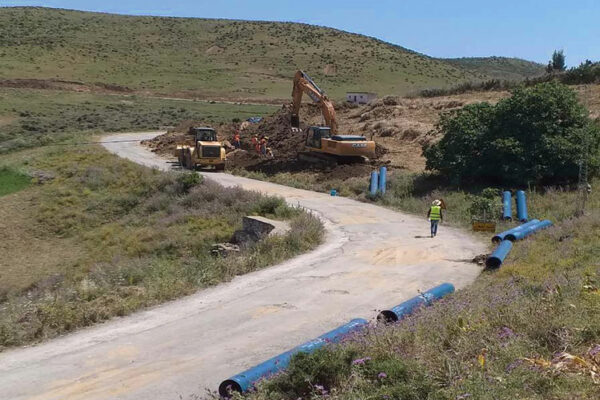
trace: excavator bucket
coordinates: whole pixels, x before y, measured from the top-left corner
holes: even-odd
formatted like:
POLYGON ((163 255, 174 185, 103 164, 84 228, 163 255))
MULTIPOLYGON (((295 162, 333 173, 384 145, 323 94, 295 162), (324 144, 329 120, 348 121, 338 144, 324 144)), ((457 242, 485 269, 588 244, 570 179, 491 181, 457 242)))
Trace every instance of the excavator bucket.
POLYGON ((300 127, 300 123, 299 116, 297 115, 292 114, 291 117, 291 126, 294 128, 298 128, 300 127))

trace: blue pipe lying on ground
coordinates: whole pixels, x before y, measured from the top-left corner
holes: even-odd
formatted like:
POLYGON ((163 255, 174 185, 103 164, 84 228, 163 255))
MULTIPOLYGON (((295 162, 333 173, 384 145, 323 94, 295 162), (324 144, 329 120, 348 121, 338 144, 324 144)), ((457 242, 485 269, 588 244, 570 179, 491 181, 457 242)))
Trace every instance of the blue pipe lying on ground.
POLYGON ((512 232, 506 235, 504 239, 512 241, 520 240, 540 230, 548 227, 552 225, 552 222, 548 220, 544 220, 532 225, 520 230, 512 232))
POLYGON ((516 192, 516 196, 517 216, 518 220, 522 222, 527 222, 528 220, 528 216, 525 191, 520 190, 516 192))
POLYGON ((348 323, 322 335, 317 338, 272 358, 222 382, 219 387, 219 394, 223 397, 229 397, 233 391, 242 393, 250 389, 259 380, 270 376, 284 369, 288 366, 293 355, 300 353, 311 353, 329 343, 334 343, 338 342, 346 335, 361 329, 368 325, 368 321, 364 319, 353 319, 348 323))
POLYGON ((512 200, 511 193, 510 191, 504 191, 503 194, 503 219, 506 220, 512 220, 512 209, 511 204, 512 200))
POLYGON ((440 299, 449 294, 454 292, 455 289, 453 285, 449 283, 444 283, 433 288, 390 309, 381 311, 377 318, 378 321, 395 322, 413 313, 419 306, 424 305, 428 306, 434 301, 440 299))
POLYGON ((494 251, 486 260, 486 268, 495 269, 500 267, 513 246, 513 243, 509 240, 502 240, 498 247, 494 251))
POLYGON ((493 243, 498 243, 505 239, 507 235, 511 234, 524 229, 530 226, 532 226, 540 222, 538 219, 533 219, 533 220, 500 233, 491 238, 493 243))
POLYGON ((370 183, 370 194, 373 196, 375 196, 377 192, 378 188, 378 182, 379 180, 377 171, 373 171, 371 174, 370 183))
POLYGON ((386 181, 387 169, 384 165, 380 168, 379 177, 379 190, 381 194, 385 194, 386 190, 386 181))

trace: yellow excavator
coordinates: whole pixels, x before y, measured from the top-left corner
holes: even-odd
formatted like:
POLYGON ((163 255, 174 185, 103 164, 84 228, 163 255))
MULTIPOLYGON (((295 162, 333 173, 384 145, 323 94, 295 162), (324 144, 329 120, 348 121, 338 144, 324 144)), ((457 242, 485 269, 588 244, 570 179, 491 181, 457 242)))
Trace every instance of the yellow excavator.
POLYGON ((299 152, 298 158, 304 161, 327 166, 334 166, 339 163, 364 162, 366 158, 375 158, 375 142, 360 135, 339 135, 334 106, 327 96, 304 71, 297 71, 294 78, 292 97, 293 101, 293 106, 291 119, 292 131, 299 131, 300 125, 299 115, 303 94, 305 93, 316 103, 320 106, 326 126, 311 126, 307 128, 304 150, 299 152))

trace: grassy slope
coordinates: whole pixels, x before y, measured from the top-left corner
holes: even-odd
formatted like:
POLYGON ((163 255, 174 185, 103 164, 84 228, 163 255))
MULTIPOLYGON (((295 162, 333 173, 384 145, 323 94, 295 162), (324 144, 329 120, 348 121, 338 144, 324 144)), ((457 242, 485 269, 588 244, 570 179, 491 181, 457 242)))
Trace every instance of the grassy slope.
POLYGON ((101 82, 166 93, 190 92, 198 96, 223 96, 237 98, 289 98, 293 73, 297 69, 305 69, 334 98, 341 98, 346 90, 367 90, 385 94, 402 94, 425 87, 442 87, 468 80, 486 79, 485 70, 468 71, 439 59, 435 59, 371 38, 327 28, 294 23, 261 22, 179 18, 137 17, 37 8, 0 8, 0 76, 6 78, 56 78, 89 82, 101 82), (337 67, 337 74, 325 75, 325 66, 337 67))
POLYGON ((54 179, 0 199, 0 348, 37 341, 118 315, 125 315, 137 309, 191 293, 196 290, 275 263, 313 248, 321 241, 321 226, 317 219, 303 212, 287 207, 282 199, 271 198, 233 188, 228 189, 208 182, 194 183, 192 174, 161 173, 121 159, 95 146, 51 147, 12 153, 0 157, 0 161, 14 168, 40 172, 54 179), (240 229, 243 215, 262 215, 291 220, 292 230, 287 236, 270 238, 244 250, 237 256, 216 259, 210 254, 211 244, 228 241, 235 229, 240 229), (36 254, 24 258, 22 254, 36 254))
POLYGON ((17 149, 53 143, 71 138, 75 135, 83 136, 101 132, 156 130, 161 126, 174 126, 187 119, 203 120, 213 124, 229 122, 234 118, 245 119, 251 116, 271 114, 277 107, 266 105, 243 105, 158 99, 127 95, 114 95, 22 89, 0 88, 0 120, 7 121, 0 125, 0 154, 17 149))
POLYGON ((448 63, 475 73, 483 74, 491 78, 505 80, 517 80, 539 76, 545 74, 545 66, 537 63, 516 58, 498 57, 467 57, 463 58, 445 59, 448 63))

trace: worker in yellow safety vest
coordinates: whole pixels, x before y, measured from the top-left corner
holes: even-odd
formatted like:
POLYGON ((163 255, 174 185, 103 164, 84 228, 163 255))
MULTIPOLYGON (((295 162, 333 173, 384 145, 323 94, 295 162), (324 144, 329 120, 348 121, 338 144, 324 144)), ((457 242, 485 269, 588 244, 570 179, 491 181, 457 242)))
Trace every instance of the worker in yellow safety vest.
POLYGON ((432 203, 432 205, 429 210, 427 216, 431 224, 431 237, 434 238, 437 234, 437 230, 439 222, 443 221, 442 206, 442 202, 436 199, 432 203))

